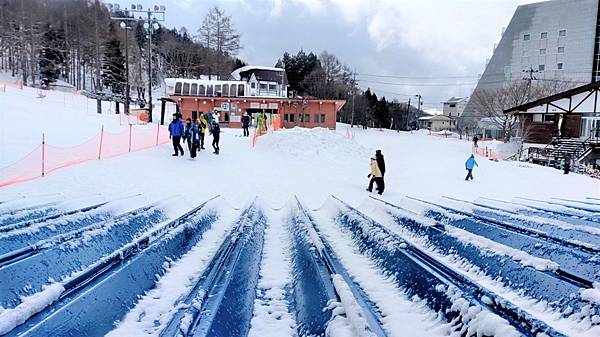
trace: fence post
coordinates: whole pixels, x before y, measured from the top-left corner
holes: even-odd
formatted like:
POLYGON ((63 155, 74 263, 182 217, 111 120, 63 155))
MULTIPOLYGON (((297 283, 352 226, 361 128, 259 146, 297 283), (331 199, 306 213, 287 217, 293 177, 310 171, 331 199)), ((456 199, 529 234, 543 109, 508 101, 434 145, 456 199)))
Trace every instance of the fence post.
POLYGON ((132 136, 132 126, 130 123, 129 128, 129 148, 128 152, 131 152, 132 136))
POLYGON ((160 145, 159 144, 159 137, 160 125, 161 124, 157 123, 157 127, 156 140, 156 146, 160 145))
POLYGON ((102 159, 101 158, 102 147, 103 143, 104 125, 102 125, 101 129, 100 138, 99 149, 98 156, 98 160, 102 159))
POLYGON ((45 176, 45 133, 42 133, 42 151, 41 166, 41 170, 42 176, 45 176))

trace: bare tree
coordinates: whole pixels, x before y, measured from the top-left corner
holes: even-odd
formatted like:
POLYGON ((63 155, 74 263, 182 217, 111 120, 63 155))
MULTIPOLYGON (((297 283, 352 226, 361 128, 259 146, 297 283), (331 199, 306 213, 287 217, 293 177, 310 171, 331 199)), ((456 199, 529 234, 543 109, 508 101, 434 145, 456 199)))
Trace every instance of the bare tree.
POLYGON ((498 89, 476 91, 471 98, 478 117, 483 118, 487 118, 486 122, 494 126, 499 130, 503 136, 504 142, 509 142, 517 129, 521 127, 520 120, 512 115, 503 113, 507 109, 522 105, 540 98, 551 95, 564 90, 573 84, 569 82, 551 81, 546 81, 539 83, 532 83, 532 81, 516 81, 498 89))
POLYGON ((221 74, 229 72, 227 58, 222 56, 235 56, 241 48, 240 39, 240 35, 233 26, 231 20, 231 16, 226 15, 219 7, 215 6, 209 10, 204 19, 201 27, 198 31, 200 35, 199 41, 206 48, 215 50, 217 54, 212 56, 208 60, 209 65, 213 66, 211 70, 221 74))

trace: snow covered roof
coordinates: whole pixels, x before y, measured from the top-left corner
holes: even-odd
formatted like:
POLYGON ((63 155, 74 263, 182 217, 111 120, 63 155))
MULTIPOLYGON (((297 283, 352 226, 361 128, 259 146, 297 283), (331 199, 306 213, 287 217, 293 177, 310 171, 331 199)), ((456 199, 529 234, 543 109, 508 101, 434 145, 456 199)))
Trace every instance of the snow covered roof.
POLYGON ((446 103, 459 103, 468 100, 468 97, 452 97, 445 102, 446 103))
POLYGON ((239 80, 241 79, 241 75, 239 75, 243 72, 246 72, 252 70, 262 70, 279 72, 284 71, 285 73, 285 69, 281 68, 264 66, 244 66, 233 71, 231 75, 234 79, 239 80))
POLYGON ((428 120, 437 121, 449 121, 453 120, 453 118, 443 115, 435 115, 431 116, 428 116, 419 118, 419 120, 423 120, 424 121, 428 120))

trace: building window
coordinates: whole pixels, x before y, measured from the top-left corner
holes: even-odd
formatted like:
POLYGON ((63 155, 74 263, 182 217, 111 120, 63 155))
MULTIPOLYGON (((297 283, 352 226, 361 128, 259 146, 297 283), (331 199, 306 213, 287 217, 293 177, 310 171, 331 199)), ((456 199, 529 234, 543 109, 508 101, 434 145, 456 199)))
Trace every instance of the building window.
POLYGON ((452 113, 450 111, 448 115, 450 118, 452 115, 452 113))
POLYGON ((322 124, 325 123, 325 114, 321 114, 321 122, 322 124))
POLYGON ((222 95, 225 96, 229 96, 229 86, 228 84, 224 84, 222 87, 222 95))
POLYGON ((449 104, 450 109, 451 108, 455 108, 456 106, 456 104, 449 104))
POLYGON ((541 114, 533 114, 533 122, 538 123, 542 123, 543 121, 543 115, 541 114))
POLYGON ((565 47, 558 47, 558 53, 564 53, 565 49, 565 47))
POLYGON ((277 91, 277 87, 276 84, 269 84, 269 92, 274 93, 278 92, 277 91))
POLYGON ((555 122, 556 120, 556 118, 554 114, 544 114, 544 122, 555 122))
POLYGON ((175 86, 175 89, 174 94, 177 95, 181 95, 182 91, 182 84, 181 82, 177 82, 175 86))
POLYGON ((205 96, 206 94, 206 89, 204 85, 199 85, 198 95, 201 96, 205 96))
POLYGON ((239 86, 238 84, 238 95, 236 95, 242 97, 245 96, 245 86, 240 84, 239 86))
POLYGON ((251 89, 255 89, 256 88, 256 84, 257 83, 253 82, 251 84, 251 89))
POLYGON ((545 71, 545 65, 539 65, 538 68, 539 71, 545 71))
POLYGON ((289 115, 288 114, 284 114, 284 122, 288 122, 289 118, 289 115))
POLYGON ((259 94, 261 93, 265 93, 267 90, 267 84, 263 83, 260 83, 259 86, 259 94))
POLYGON ((564 63, 558 63, 557 66, 558 70, 563 70, 564 68, 564 63))
POLYGON ((294 115, 293 113, 289 115, 289 119, 290 117, 289 121, 293 123, 294 121, 295 123, 295 113, 294 115))
POLYGON ((231 84, 230 87, 230 96, 236 96, 237 89, 237 85, 235 84, 231 84))
POLYGON ((546 54, 546 50, 547 49, 543 48, 541 49, 540 50, 540 55, 542 55, 546 54))
POLYGON ((559 37, 565 37, 567 32, 566 30, 560 30, 559 33, 559 37))
POLYGON ((215 85, 215 89, 214 90, 215 96, 219 97, 222 96, 222 90, 221 85, 215 85))
POLYGON ((224 122, 228 123, 230 122, 229 113, 226 112, 224 116, 224 122))
POLYGON ((304 115, 304 117, 303 122, 308 123, 310 123, 310 113, 309 115, 308 113, 304 115))
POLYGON ((547 39, 548 35, 548 33, 546 32, 542 32, 541 35, 541 39, 547 39))
POLYGON ((183 95, 189 96, 190 94, 190 84, 188 83, 184 83, 183 88, 183 95))
POLYGON ((524 41, 529 41, 531 39, 531 35, 529 34, 525 34, 523 38, 524 41))
POLYGON ((315 124, 319 123, 319 116, 320 115, 316 114, 314 116, 314 122, 315 124))
POLYGON ((207 91, 206 96, 213 96, 213 87, 212 85, 208 85, 207 87, 207 91))

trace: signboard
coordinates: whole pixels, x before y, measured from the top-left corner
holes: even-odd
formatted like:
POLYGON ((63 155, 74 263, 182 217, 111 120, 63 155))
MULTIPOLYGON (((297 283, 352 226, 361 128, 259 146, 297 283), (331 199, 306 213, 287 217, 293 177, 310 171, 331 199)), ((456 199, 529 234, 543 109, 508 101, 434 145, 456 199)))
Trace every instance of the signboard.
POLYGON ((230 111, 237 111, 237 103, 230 103, 230 111))
POLYGON ((263 109, 268 109, 268 104, 260 104, 260 108, 263 109))
POLYGON ((221 110, 224 111, 229 111, 230 106, 229 103, 225 102, 221 103, 221 110))
POLYGON ((252 102, 254 103, 250 103, 250 108, 253 109, 259 109, 260 107, 260 103, 256 103, 252 102))
POLYGON ((268 109, 278 109, 278 103, 269 103, 268 105, 268 109))
POLYGON ((231 116, 230 118, 230 122, 241 122, 241 116, 231 116))

